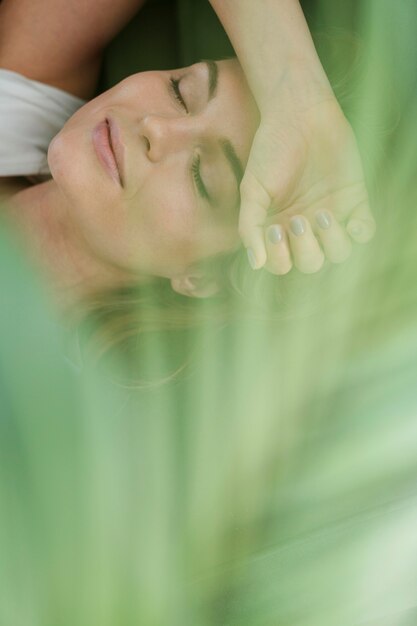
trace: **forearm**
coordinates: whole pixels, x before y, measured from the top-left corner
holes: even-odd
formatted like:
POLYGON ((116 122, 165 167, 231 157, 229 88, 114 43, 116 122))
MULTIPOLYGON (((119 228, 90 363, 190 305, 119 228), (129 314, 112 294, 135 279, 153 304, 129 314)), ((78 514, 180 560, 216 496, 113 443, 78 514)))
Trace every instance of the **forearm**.
POLYGON ((21 73, 30 78, 68 91, 74 95, 87 99, 93 95, 98 75, 102 50, 110 40, 114 37, 139 9, 145 0, 50 0, 1 0, 0 5, 0 67, 21 73))
POLYGON ((287 80, 289 74, 293 73, 292 79, 302 81, 304 85, 304 89, 308 90, 308 82, 305 77, 312 81, 312 89, 316 93, 317 86, 325 90, 330 87, 313 43, 309 29, 298 0, 234 0, 210 0, 211 5, 216 12, 232 43, 261 112, 267 110, 277 93, 282 94, 281 88, 283 81, 287 80))

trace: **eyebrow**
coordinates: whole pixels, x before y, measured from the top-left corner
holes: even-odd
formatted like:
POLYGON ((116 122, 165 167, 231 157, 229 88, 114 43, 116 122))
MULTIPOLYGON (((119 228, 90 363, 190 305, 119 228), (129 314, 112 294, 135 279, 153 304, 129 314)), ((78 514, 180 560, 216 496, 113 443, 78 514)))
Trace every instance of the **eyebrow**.
MULTIPOLYGON (((231 141, 227 139, 221 139, 219 143, 225 156, 231 167, 233 173, 236 179, 238 190, 239 191, 240 184, 244 173, 244 168, 231 141)), ((219 70, 218 63, 212 60, 203 60, 202 62, 206 64, 208 71, 208 103, 216 96, 218 84, 219 70)))
POLYGON ((244 169, 241 161, 237 155, 236 151, 232 143, 227 139, 223 139, 219 141, 224 154, 230 165, 237 182, 238 190, 239 191, 240 184, 244 174, 244 169))
POLYGON ((215 96, 217 91, 219 70, 218 64, 212 60, 203 60, 202 62, 206 64, 208 71, 208 101, 211 101, 215 96))

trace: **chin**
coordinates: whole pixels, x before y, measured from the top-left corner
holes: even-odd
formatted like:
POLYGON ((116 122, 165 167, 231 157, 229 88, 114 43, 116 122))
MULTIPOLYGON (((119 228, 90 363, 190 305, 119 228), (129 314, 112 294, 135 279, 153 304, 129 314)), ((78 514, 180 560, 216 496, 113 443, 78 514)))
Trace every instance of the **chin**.
POLYGON ((65 141, 62 135, 62 131, 53 138, 48 147, 47 158, 48 164, 52 177, 58 184, 65 178, 69 168, 65 166, 65 156, 66 150, 65 141))
POLYGON ((80 148, 80 142, 77 133, 69 133, 61 130, 52 140, 49 146, 47 156, 48 165, 52 176, 57 185, 65 195, 72 202, 78 202, 81 192, 84 196, 86 190, 88 192, 91 181, 91 173, 88 169, 85 160, 83 151, 80 148))

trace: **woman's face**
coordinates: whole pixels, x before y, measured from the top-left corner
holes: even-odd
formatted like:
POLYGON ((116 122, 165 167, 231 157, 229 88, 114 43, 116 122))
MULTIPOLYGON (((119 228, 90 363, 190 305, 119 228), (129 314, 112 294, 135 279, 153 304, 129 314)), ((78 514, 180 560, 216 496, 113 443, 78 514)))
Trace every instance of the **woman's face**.
POLYGON ((239 65, 235 60, 202 62, 181 70, 144 72, 133 75, 88 103, 72 116, 51 143, 48 154, 48 160, 53 178, 65 197, 71 212, 71 219, 94 254, 113 266, 136 273, 171 278, 186 272, 187 268, 200 259, 235 249, 239 246, 238 232, 239 184, 258 122, 258 112, 239 65), (112 157, 101 156, 96 147, 107 134, 108 127, 118 169, 111 171, 112 157))

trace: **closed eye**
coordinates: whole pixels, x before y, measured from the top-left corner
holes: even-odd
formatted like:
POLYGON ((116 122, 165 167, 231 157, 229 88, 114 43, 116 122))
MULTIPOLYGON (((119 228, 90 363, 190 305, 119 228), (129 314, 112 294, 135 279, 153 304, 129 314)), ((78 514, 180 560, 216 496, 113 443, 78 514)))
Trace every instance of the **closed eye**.
POLYGON ((181 105, 188 115, 189 112, 186 104, 184 100, 179 86, 181 81, 172 77, 170 79, 170 89, 174 97, 181 105))
POLYGON ((191 169, 193 177, 199 193, 202 198, 208 200, 211 204, 212 200, 203 181, 201 177, 200 168, 200 156, 196 156, 192 164, 191 169))
MULTIPOLYGON (((206 187, 202 179, 200 171, 200 156, 197 156, 193 161, 191 168, 191 172, 196 186, 199 194, 203 199, 208 200, 211 204, 212 199, 208 192, 206 187)), ((179 85, 180 85, 180 80, 170 77, 170 90, 174 97, 180 104, 188 115, 189 111, 187 106, 182 95, 179 85)))

